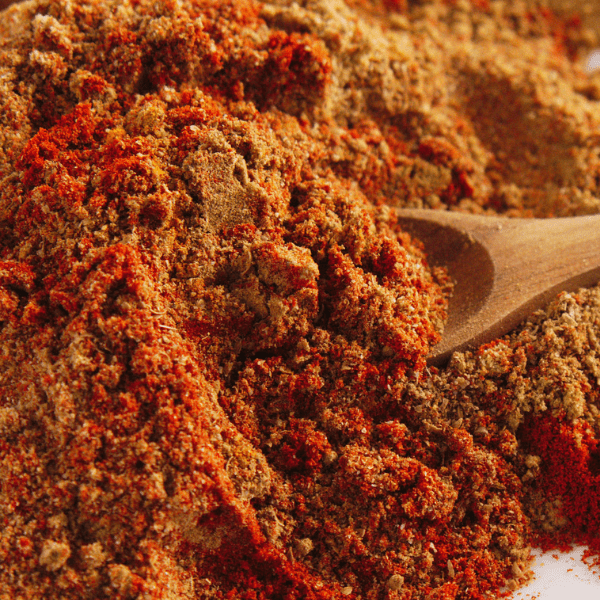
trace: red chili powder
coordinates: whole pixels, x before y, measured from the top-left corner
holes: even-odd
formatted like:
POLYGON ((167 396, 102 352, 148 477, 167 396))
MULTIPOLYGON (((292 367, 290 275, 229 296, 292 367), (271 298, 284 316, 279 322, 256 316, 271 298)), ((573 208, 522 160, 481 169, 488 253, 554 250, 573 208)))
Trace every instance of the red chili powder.
POLYGON ((536 535, 536 541, 543 549, 560 548, 565 550, 576 544, 589 546, 584 556, 591 560, 590 564, 600 565, 600 540, 598 534, 600 526, 600 447, 598 439, 590 427, 580 422, 573 424, 551 417, 531 418, 523 425, 522 439, 526 440, 528 453, 542 457, 541 477, 535 488, 545 500, 558 500, 560 504, 559 515, 568 522, 568 530, 536 535))
POLYGON ((489 2, 306 1, 190 0, 33 0, 9 8, 0 26, 0 599, 164 599, 483 600, 527 582, 531 541, 557 545, 573 540, 586 542, 598 553, 598 422, 597 291, 564 298, 511 335, 474 353, 457 354, 445 370, 427 369, 426 357, 443 327, 451 284, 397 224, 394 206, 548 216, 596 211, 598 121, 593 82, 586 81, 571 58, 590 41, 580 30, 548 12, 489 2))

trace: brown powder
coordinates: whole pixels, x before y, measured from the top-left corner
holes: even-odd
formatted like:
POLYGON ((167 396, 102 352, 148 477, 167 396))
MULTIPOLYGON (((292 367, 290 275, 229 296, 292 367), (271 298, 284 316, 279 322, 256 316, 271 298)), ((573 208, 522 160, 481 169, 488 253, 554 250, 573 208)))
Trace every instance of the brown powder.
POLYGON ((154 2, 31 0, 6 10, 0 23, 0 322, 0 598, 279 599, 494 599, 503 586, 516 587, 529 579, 529 546, 587 542, 600 551, 591 534, 600 522, 599 291, 562 296, 506 338, 452 359, 446 370, 427 369, 425 358, 443 326, 449 283, 442 272, 431 272, 420 248, 395 224, 394 205, 540 217, 599 212, 597 81, 584 75, 576 60, 595 40, 574 21, 558 17, 542 7, 499 1, 420 2, 315 0, 270 2, 195 0, 154 2))

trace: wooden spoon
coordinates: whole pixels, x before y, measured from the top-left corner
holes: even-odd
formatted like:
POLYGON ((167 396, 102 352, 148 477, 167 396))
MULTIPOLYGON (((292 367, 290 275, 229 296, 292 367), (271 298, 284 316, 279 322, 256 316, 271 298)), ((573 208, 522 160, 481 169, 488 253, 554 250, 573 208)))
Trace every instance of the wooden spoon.
POLYGON ((403 209, 398 211, 401 227, 423 243, 430 265, 446 267, 455 285, 449 305, 449 317, 441 340, 433 349, 428 359, 429 364, 443 365, 454 351, 475 347, 505 334, 535 310, 543 307, 561 291, 571 291, 600 282, 600 215, 551 219, 515 219, 481 216, 444 211, 403 209))

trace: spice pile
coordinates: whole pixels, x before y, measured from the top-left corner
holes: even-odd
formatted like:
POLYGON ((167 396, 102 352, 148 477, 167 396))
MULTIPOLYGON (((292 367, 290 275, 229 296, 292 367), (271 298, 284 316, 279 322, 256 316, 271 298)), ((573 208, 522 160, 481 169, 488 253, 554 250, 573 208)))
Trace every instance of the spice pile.
POLYGON ((442 331, 450 285, 443 272, 431 272, 420 248, 396 224, 393 205, 519 216, 583 214, 600 211, 599 81, 583 75, 574 59, 595 41, 573 20, 563 20, 544 8, 499 1, 283 0, 261 4, 246 0, 29 0, 2 13, 0 34, 0 599, 259 599, 478 600, 527 582, 530 543, 552 547, 583 541, 599 554, 600 491, 600 290, 562 296, 512 334, 473 353, 456 354, 445 370, 428 369, 424 358, 442 331))

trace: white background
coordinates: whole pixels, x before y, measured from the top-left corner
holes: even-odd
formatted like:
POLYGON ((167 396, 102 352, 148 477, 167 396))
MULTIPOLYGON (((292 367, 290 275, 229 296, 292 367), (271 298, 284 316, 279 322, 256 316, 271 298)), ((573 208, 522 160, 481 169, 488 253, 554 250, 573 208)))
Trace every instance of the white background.
POLYGON ((600 568, 596 567, 595 572, 582 562, 581 558, 584 547, 577 547, 570 553, 561 553, 557 551, 553 551, 543 554, 539 551, 534 551, 535 561, 532 566, 537 578, 529 585, 513 594, 513 600, 600 600, 600 568), (551 555, 559 555, 557 560, 551 555))

